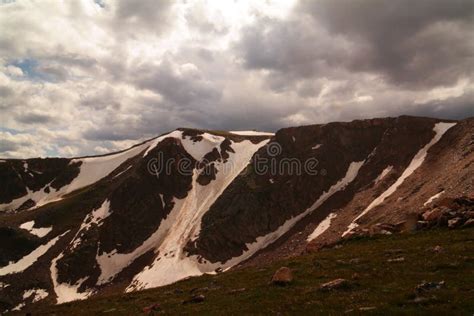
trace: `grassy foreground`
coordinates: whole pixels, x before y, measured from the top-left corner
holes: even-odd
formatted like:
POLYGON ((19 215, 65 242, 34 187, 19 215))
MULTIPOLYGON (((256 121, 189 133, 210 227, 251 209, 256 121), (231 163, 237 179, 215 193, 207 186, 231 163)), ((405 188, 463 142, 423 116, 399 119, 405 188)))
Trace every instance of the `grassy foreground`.
POLYGON ((160 304, 161 312, 155 313, 178 314, 232 315, 253 314, 372 314, 392 313, 401 314, 449 314, 474 315, 474 228, 455 230, 439 230, 348 241, 332 249, 324 249, 317 253, 281 261, 269 266, 236 270, 212 276, 208 275, 184 280, 169 286, 135 293, 96 298, 54 306, 38 306, 30 312, 34 315, 42 314, 69 315, 144 315, 143 308, 156 303, 160 304), (293 269, 294 279, 292 284, 282 287, 269 284, 272 275, 281 265, 293 269), (349 279, 352 287, 343 290, 319 291, 319 285, 337 278, 349 279), (423 281, 436 282, 445 281, 444 287, 427 291, 417 296, 414 290, 423 281), (182 302, 197 294, 205 295, 205 301, 198 303, 182 304, 182 302))

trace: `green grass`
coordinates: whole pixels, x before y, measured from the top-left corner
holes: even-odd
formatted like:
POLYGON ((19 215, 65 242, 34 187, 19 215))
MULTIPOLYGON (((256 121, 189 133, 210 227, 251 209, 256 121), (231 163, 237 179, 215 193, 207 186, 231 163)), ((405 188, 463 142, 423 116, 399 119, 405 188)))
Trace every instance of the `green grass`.
POLYGON ((32 314, 81 315, 106 314, 115 315, 130 315, 143 314, 143 307, 159 302, 163 313, 172 314, 239 315, 246 314, 291 314, 295 315, 340 314, 347 312, 355 314, 414 314, 451 314, 472 315, 474 311, 474 229, 457 230, 439 230, 348 241, 335 248, 325 249, 319 252, 281 261, 265 267, 239 269, 213 276, 209 275, 188 279, 165 287, 128 294, 99 297, 84 301, 54 306, 37 306, 32 314), (290 286, 280 287, 269 284, 272 275, 280 266, 288 266, 293 270, 295 279, 290 286), (423 281, 443 281, 447 283, 441 290, 433 290, 422 295, 427 299, 421 303, 414 303, 414 288, 423 281), (337 278, 351 279, 352 289, 323 292, 318 290, 320 284, 337 278), (182 301, 190 298, 194 292, 205 295, 205 302, 183 305, 182 301), (388 263, 387 259, 405 257, 405 262, 388 263), (428 249, 438 245, 443 248, 443 252, 436 253, 428 249), (355 273, 359 276, 352 280, 355 273), (232 292, 242 288, 246 290, 232 292))

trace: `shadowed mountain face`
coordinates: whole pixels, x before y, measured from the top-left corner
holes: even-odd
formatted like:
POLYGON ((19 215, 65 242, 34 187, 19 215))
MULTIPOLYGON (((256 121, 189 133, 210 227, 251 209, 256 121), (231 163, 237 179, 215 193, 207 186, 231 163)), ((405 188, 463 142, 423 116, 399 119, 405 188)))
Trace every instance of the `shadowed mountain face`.
POLYGON ((1 192, 0 201, 0 311, 35 303, 60 303, 106 293, 130 291, 165 285, 191 276, 218 272, 240 264, 258 264, 301 253, 308 247, 336 241, 378 223, 398 224, 421 212, 440 197, 472 195, 474 190, 474 119, 448 123, 430 118, 400 117, 318 125, 282 129, 275 134, 252 132, 221 132, 180 129, 143 143, 121 152, 103 156, 68 159, 56 158, 0 161, 1 192))

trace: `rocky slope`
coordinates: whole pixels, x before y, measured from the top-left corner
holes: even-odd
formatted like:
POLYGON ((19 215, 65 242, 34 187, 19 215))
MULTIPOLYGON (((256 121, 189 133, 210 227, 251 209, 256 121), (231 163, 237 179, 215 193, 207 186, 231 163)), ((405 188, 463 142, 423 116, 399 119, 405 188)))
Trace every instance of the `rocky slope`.
POLYGON ((474 195, 474 119, 447 122, 429 118, 399 117, 281 129, 275 135, 252 132, 225 132, 179 129, 121 152, 103 156, 61 159, 0 160, 0 173, 3 188, 0 197, 0 310, 18 309, 38 301, 60 303, 106 293, 132 291, 169 284, 181 279, 206 273, 217 273, 240 264, 255 265, 300 253, 362 232, 375 224, 396 225, 409 229, 411 221, 444 198, 474 195))

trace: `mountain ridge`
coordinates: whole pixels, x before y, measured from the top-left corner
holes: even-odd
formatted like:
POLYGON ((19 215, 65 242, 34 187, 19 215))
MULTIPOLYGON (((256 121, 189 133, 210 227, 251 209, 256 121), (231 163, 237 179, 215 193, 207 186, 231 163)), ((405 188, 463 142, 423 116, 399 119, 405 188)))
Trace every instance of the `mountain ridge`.
POLYGON ((459 121, 403 116, 396 118, 384 118, 284 128, 271 135, 239 135, 221 131, 206 131, 182 128, 146 141, 119 152, 98 156, 17 160, 1 160, 0 173, 8 189, 0 195, 0 232, 5 241, 0 258, 0 282, 10 286, 0 289, 4 309, 10 309, 21 304, 32 304, 21 295, 32 288, 40 288, 48 294, 43 300, 53 303, 85 298, 102 293, 130 291, 169 284, 181 279, 204 273, 215 273, 240 265, 258 265, 304 252, 308 245, 331 243, 340 240, 352 222, 360 226, 356 230, 381 222, 394 223, 407 219, 411 213, 420 212, 426 202, 437 194, 448 196, 473 195, 474 118, 459 121), (45 245, 50 246, 23 270, 18 271, 18 262, 45 245), (358 218, 370 204, 398 182, 396 188, 363 217, 358 218), (420 162, 404 179, 404 173, 416 157, 431 142, 420 162), (318 233, 315 240, 306 240, 325 219, 327 227, 318 233), (170 162, 170 172, 156 172, 160 162, 170 162), (437 140, 435 130, 437 124, 449 124, 437 140), (52 228, 42 237, 35 235, 33 229, 52 228), (306 169, 308 162, 316 163, 315 170, 306 169), (268 167, 266 172, 260 172, 259 165, 268 167), (271 172, 274 165, 282 169, 277 172, 271 172))

